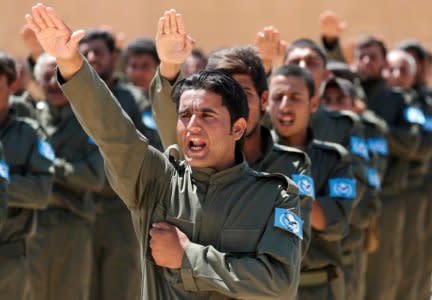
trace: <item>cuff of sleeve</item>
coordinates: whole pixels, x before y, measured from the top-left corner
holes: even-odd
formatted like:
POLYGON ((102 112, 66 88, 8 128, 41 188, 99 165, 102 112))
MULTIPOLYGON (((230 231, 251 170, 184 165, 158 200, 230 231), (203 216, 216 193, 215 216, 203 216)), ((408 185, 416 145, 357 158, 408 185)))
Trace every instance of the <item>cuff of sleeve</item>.
POLYGON ((83 64, 82 64, 80 69, 72 77, 72 78, 67 81, 64 79, 61 73, 57 67, 55 71, 58 84, 62 87, 64 85, 71 81, 74 81, 75 78, 80 78, 85 71, 86 69, 89 73, 89 66, 87 61, 84 57, 83 59, 83 64))
POLYGON ((199 259, 202 253, 203 246, 194 243, 190 243, 185 249, 183 259, 182 261, 181 274, 182 279, 185 290, 195 292, 198 290, 193 275, 193 267, 199 259))
POLYGON ((323 36, 321 36, 322 45, 323 44, 325 49, 329 51, 333 50, 338 44, 339 43, 339 39, 337 38, 327 38, 323 36))

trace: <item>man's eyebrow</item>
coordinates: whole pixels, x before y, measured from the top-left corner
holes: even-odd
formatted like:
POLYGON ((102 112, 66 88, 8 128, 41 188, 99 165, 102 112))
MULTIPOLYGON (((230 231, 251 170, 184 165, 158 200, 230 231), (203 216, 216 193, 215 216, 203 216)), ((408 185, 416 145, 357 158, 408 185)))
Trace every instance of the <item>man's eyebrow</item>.
MULTIPOLYGON (((209 108, 199 108, 201 109, 193 110, 201 113, 213 113, 217 114, 217 111, 213 110, 215 109, 209 108)), ((179 110, 179 114, 183 114, 184 113, 189 112, 191 111, 190 107, 186 107, 188 108, 185 108, 181 110, 179 110)))

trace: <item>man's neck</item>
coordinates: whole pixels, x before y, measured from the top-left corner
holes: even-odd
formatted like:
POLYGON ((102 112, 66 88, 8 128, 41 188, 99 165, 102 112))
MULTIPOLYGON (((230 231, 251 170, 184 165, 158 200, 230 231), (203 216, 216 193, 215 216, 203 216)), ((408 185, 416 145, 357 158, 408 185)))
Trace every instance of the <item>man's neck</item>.
POLYGON ((289 137, 283 137, 283 138, 285 141, 286 145, 297 148, 303 148, 307 146, 306 143, 307 145, 308 132, 306 128, 305 130, 300 133, 293 135, 289 137))
POLYGON ((263 154, 263 147, 262 142, 263 142, 261 134, 261 126, 260 128, 259 124, 252 134, 246 137, 244 146, 243 151, 245 157, 247 161, 250 166, 254 164, 263 154))
POLYGON ((9 108, 8 107, 0 109, 0 127, 3 127, 5 124, 8 118, 9 114, 9 108))

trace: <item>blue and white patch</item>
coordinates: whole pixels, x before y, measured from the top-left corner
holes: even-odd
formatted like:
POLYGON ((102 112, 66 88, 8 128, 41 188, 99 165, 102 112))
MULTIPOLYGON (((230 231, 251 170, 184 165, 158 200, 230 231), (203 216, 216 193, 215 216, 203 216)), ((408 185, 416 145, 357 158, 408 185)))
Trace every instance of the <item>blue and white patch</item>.
POLYGON ((378 190, 381 190, 381 179, 379 174, 377 170, 373 168, 368 168, 367 175, 368 182, 370 186, 378 190))
POLYGON ((370 152, 376 154, 384 156, 387 156, 389 152, 388 148, 388 144, 386 139, 382 138, 371 138, 367 140, 367 142, 368 148, 370 152))
POLYGON ((405 109, 404 114, 405 120, 409 123, 415 124, 424 125, 424 124, 426 120, 424 113, 418 108, 412 107, 405 109))
POLYGON ((275 215, 274 226, 281 229, 289 232, 292 233, 301 239, 303 239, 303 233, 302 228, 303 224, 303 220, 298 216, 294 213, 288 209, 280 208, 275 208, 275 215))
POLYGON ((4 179, 8 182, 10 182, 9 167, 5 161, 1 160, 0 163, 0 177, 4 179))
POLYGON ((153 130, 157 130, 157 126, 154 119, 151 111, 146 111, 141 114, 142 121, 145 126, 153 130))
POLYGON ((329 180, 330 196, 330 197, 335 198, 342 198, 346 200, 354 200, 356 196, 356 183, 354 179, 342 178, 335 178, 329 180))
POLYGON ((425 118, 425 122, 423 126, 423 130, 428 132, 432 132, 432 116, 426 116, 425 118))
POLYGON ((300 196, 307 196, 312 198, 315 199, 315 193, 314 180, 309 176, 296 174, 292 176, 295 182, 299 189, 299 192, 300 196))
POLYGON ((53 162, 55 159, 55 154, 53 149, 50 144, 45 141, 41 140, 40 139, 38 146, 38 151, 41 156, 53 162))
POLYGON ((369 160, 369 154, 367 145, 364 139, 357 136, 351 136, 351 152, 356 155, 361 157, 367 160, 369 160))
POLYGON ((87 140, 88 144, 92 145, 96 145, 96 143, 89 135, 87 140))

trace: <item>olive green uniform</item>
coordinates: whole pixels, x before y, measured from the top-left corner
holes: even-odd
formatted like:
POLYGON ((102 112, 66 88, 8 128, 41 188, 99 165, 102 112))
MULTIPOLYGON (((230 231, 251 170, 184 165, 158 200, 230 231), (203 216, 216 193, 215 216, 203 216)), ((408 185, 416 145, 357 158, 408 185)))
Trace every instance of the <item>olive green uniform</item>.
POLYGON ((293 229, 291 233, 276 226, 280 221, 299 213, 299 201, 296 187, 292 181, 281 175, 253 172, 241 158, 235 166, 219 172, 205 168, 192 168, 184 162, 178 162, 167 157, 148 145, 147 139, 138 133, 125 115, 115 99, 91 67, 85 60, 82 68, 65 84, 58 73, 62 89, 69 99, 84 128, 98 144, 105 160, 106 172, 113 188, 131 211, 137 236, 140 244, 143 274, 142 299, 227 299, 234 298, 291 299, 295 293, 298 282, 299 263, 301 254, 299 234, 301 235, 300 220, 290 223, 286 229, 293 229), (188 236, 191 242, 185 249, 181 269, 169 269, 156 266, 148 247, 150 225, 159 221, 166 221, 176 226, 188 236), (94 111, 102 111, 105 118, 94 118, 94 111), (281 208, 285 215, 275 218, 281 211, 275 208, 281 208), (117 126, 107 126, 113 123, 117 126))
POLYGON ((408 180, 407 179, 410 160, 417 151, 420 143, 420 132, 418 126, 407 121, 406 116, 406 110, 409 106, 404 96, 400 91, 383 88, 383 82, 377 81, 377 86, 372 86, 365 89, 368 95, 368 106, 379 116, 386 121, 388 128, 387 138, 389 149, 388 166, 383 181, 383 186, 381 194, 382 204, 382 212, 378 222, 379 238, 379 248, 369 256, 366 276, 367 282, 367 290, 365 299, 395 299, 402 275, 402 251, 405 242, 403 237, 406 214, 406 199, 412 199, 410 193, 407 189, 408 180))
POLYGON ((49 143, 53 146, 57 157, 55 161, 55 170, 53 190, 48 203, 48 209, 38 212, 39 227, 36 235, 29 244, 29 254, 35 300, 68 299, 89 299, 90 280, 92 261, 91 225, 95 218, 95 207, 89 191, 101 190, 103 183, 103 162, 97 148, 81 128, 69 105, 61 107, 54 107, 46 104, 40 105, 38 111, 38 118, 49 143))
POLYGON ((381 202, 379 196, 379 192, 381 188, 381 183, 386 167, 387 162, 388 148, 385 136, 388 130, 384 121, 379 118, 371 111, 365 111, 361 116, 361 120, 364 125, 364 130, 369 158, 367 161, 368 171, 368 184, 365 192, 359 203, 353 211, 350 227, 350 233, 343 241, 342 245, 344 253, 343 259, 346 289, 346 299, 355 300, 359 300, 364 299, 365 293, 365 281, 367 262, 367 256, 369 251, 373 251, 377 246, 377 238, 376 225, 381 209, 381 202))
POLYGON ((45 208, 48 203, 48 198, 51 192, 53 179, 52 168, 54 157, 52 149, 46 142, 40 139, 36 131, 31 125, 9 113, 8 119, 0 127, 0 140, 4 148, 4 156, 9 169, 9 176, 7 217, 0 232, 0 263, 1 267, 0 276, 0 299, 31 299, 32 295, 28 261, 26 250, 28 240, 32 240, 37 228, 38 222, 36 215, 36 210, 45 208))
MULTIPOLYGON (((355 186, 350 186, 351 192, 346 198, 332 192, 335 187, 331 181, 343 179, 351 181, 355 185, 350 156, 344 147, 337 144, 315 140, 311 140, 304 149, 312 161, 312 175, 315 186, 315 197, 322 209, 326 220, 326 227, 324 231, 319 231, 312 228, 312 236, 310 246, 302 262, 300 284, 298 294, 298 299, 344 299, 344 280, 342 270, 342 261, 341 240, 348 232, 349 218, 355 196, 355 186)), ((281 139, 279 143, 285 143, 281 139)))

